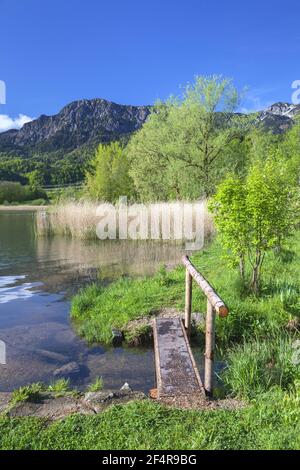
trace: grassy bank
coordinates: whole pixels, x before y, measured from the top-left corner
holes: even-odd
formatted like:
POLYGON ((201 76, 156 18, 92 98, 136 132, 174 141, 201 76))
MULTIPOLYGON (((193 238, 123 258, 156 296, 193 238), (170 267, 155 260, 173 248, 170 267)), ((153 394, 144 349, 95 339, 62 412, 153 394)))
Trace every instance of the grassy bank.
POLYGON ((204 449, 300 449, 300 434, 299 424, 300 416, 299 395, 285 393, 278 389, 274 389, 268 394, 263 396, 247 408, 233 411, 218 410, 214 411, 186 411, 163 407, 149 401, 136 402, 123 406, 114 406, 100 415, 92 416, 73 415, 63 420, 49 424, 43 420, 31 418, 14 419, 0 418, 0 449, 113 449, 204 449))
MULTIPOLYGON (((300 291, 299 281, 300 277, 300 231, 289 242, 289 246, 279 255, 270 252, 266 258, 262 292, 260 298, 249 295, 242 288, 235 268, 227 268, 223 257, 224 251, 217 240, 208 248, 192 256, 193 262, 214 286, 230 308, 230 315, 225 319, 217 319, 217 344, 222 347, 231 343, 276 336, 279 331, 285 331, 286 326, 294 315, 300 315, 299 295, 300 291)), ((78 332, 90 342, 100 342, 111 343, 111 328, 126 329, 127 322, 141 316, 148 316, 163 307, 175 307, 182 310, 184 306, 184 268, 180 266, 171 272, 161 269, 154 277, 143 279, 121 279, 105 288, 98 285, 92 285, 84 289, 73 299, 71 313, 78 332)), ((205 299, 199 289, 193 288, 193 310, 205 312, 205 299)))
MULTIPOLYGON (((300 338, 295 319, 299 318, 300 240, 300 231, 289 240, 289 245, 279 254, 273 253, 267 254, 261 295, 258 299, 243 289, 235 268, 226 268, 222 248, 217 239, 202 252, 193 254, 193 261, 200 271, 205 275, 228 304, 231 314, 225 319, 217 319, 217 344, 226 357, 227 366, 221 375, 227 395, 240 397, 246 404, 242 409, 182 410, 163 406, 153 401, 145 400, 124 405, 114 406, 95 416, 86 416, 75 414, 59 421, 51 422, 35 418, 16 418, 0 417, 0 449, 201 449, 300 449, 300 364, 294 357, 296 340, 300 338)), ((104 288, 99 285, 93 285, 81 291, 72 301, 72 317, 80 334, 90 341, 110 342, 112 327, 126 330, 126 326, 129 321, 141 316, 148 316, 163 307, 175 307, 182 311, 184 304, 184 284, 185 274, 182 266, 170 271, 162 269, 153 277, 142 279, 122 279, 104 288)), ((193 311, 205 311, 205 300, 199 289, 194 288, 193 311)))
POLYGON ((25 204, 5 205, 0 205, 0 211, 6 212, 17 211, 42 211, 48 209, 47 205, 31 203, 27 203, 25 204))

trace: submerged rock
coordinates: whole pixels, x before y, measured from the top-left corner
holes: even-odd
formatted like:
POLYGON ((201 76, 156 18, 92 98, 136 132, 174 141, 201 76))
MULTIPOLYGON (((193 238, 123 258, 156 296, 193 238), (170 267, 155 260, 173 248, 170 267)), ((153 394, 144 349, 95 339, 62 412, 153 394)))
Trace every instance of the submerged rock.
POLYGON ((57 362, 62 363, 66 362, 69 358, 64 355, 53 351, 41 349, 35 349, 35 353, 44 358, 47 360, 53 361, 57 362))
POLYGON ((65 378, 72 377, 72 376, 80 374, 81 370, 81 368, 79 364, 74 361, 72 361, 59 368, 55 370, 54 369, 53 375, 57 378, 65 378))

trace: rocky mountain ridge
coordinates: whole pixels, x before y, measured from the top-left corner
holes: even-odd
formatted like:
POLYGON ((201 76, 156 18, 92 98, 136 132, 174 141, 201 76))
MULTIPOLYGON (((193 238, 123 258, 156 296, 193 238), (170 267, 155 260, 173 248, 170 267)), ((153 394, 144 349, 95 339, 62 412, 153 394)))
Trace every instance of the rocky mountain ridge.
POLYGON ((19 153, 27 149, 31 149, 38 152, 51 152, 57 150, 71 151, 83 145, 92 145, 101 142, 108 142, 117 138, 124 137, 129 135, 140 128, 145 121, 150 111, 150 106, 133 106, 121 105, 101 99, 94 99, 92 100, 82 100, 73 102, 65 106, 58 114, 51 116, 42 115, 37 119, 26 124, 19 130, 11 130, 0 134, 0 152, 15 150, 19 153))
MULTIPOLYGON (((59 151, 69 152, 84 146, 92 147, 103 141, 103 143, 122 138, 127 138, 144 124, 151 110, 151 106, 139 106, 121 105, 102 99, 84 100, 75 101, 65 106, 58 114, 51 116, 42 115, 37 119, 26 124, 19 130, 11 130, 0 134, 0 152, 19 155, 47 153, 59 151)), ((300 114, 300 105, 278 102, 257 114, 257 123, 262 123, 266 129, 276 133, 283 133, 292 126, 296 115, 300 114)))

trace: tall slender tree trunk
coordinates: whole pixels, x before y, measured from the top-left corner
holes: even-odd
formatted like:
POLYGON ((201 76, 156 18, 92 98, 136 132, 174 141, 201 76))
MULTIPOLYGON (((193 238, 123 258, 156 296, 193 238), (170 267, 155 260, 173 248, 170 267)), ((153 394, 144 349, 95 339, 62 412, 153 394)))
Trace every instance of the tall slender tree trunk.
POLYGON ((259 294, 260 285, 260 281, 261 267, 264 259, 264 255, 259 248, 256 251, 255 262, 253 266, 252 275, 250 286, 251 290, 255 295, 259 294))
POLYGON ((204 159, 203 158, 204 166, 204 194, 205 198, 208 198, 209 196, 209 174, 210 170, 209 165, 209 161, 207 145, 205 146, 204 159))
POLYGON ((245 264, 244 255, 241 254, 239 260, 239 266, 240 276, 243 283, 244 285, 245 279, 245 264))

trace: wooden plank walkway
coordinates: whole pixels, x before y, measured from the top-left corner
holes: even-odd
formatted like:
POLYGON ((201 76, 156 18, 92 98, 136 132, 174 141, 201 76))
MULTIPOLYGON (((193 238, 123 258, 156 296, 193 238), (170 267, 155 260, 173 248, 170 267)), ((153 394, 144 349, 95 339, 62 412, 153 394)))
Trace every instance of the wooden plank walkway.
POLYGON ((189 343, 181 317, 176 318, 156 319, 153 326, 155 353, 157 388, 157 394, 158 398, 165 396, 172 397, 180 395, 185 396, 205 393, 189 343))

